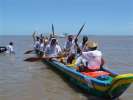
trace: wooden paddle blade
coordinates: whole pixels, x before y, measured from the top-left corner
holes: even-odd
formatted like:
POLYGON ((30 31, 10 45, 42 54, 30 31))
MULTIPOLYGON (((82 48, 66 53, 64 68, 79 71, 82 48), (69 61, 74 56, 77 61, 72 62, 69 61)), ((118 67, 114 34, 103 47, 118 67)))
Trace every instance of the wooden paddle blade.
POLYGON ((53 37, 55 35, 54 32, 54 25, 52 23, 52 29, 53 37))
POLYGON ((38 57, 40 58, 36 57, 30 57, 32 58, 28 58, 23 61, 25 61, 34 62, 40 60, 42 60, 42 58, 38 57))
POLYGON ((78 33, 76 37, 77 38, 81 32, 85 25, 86 24, 83 24, 78 33))
POLYGON ((28 54, 34 51, 35 50, 29 50, 24 53, 24 54, 28 54))

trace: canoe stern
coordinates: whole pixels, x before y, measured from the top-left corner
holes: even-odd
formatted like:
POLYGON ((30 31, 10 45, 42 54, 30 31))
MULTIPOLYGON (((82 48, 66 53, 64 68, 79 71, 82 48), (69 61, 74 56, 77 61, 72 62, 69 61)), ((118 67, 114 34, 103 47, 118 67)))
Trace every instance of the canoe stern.
POLYGON ((130 86, 133 81, 133 74, 121 74, 123 75, 119 75, 114 78, 112 82, 112 86, 109 88, 108 93, 111 98, 115 98, 120 96, 122 93, 126 91, 129 86, 130 86))

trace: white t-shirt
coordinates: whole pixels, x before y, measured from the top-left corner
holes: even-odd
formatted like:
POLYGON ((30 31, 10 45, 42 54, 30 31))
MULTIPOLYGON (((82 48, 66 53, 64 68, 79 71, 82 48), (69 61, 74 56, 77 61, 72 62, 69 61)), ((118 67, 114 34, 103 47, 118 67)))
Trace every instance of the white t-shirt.
POLYGON ((70 54, 76 54, 77 52, 77 46, 75 44, 74 40, 71 41, 67 40, 66 44, 65 42, 65 47, 63 48, 68 49, 70 49, 70 54))
POLYGON ((101 64, 101 61, 102 55, 101 51, 97 50, 93 50, 95 51, 82 52, 82 57, 85 61, 86 59, 87 65, 87 67, 98 66, 102 65, 101 64))
POLYGON ((77 53, 77 47, 75 43, 73 43, 70 49, 70 53, 75 54, 77 53))
POLYGON ((64 46, 65 49, 70 49, 72 47, 73 43, 73 41, 70 41, 68 39, 64 46))
POLYGON ((35 41, 34 46, 34 48, 39 50, 40 48, 40 42, 39 41, 35 41))
POLYGON ((6 54, 7 53, 14 53, 14 49, 12 45, 8 45, 7 48, 6 54))
POLYGON ((45 49, 44 48, 44 44, 42 42, 40 45, 40 49, 39 47, 40 51, 44 51, 45 49))
POLYGON ((45 49, 45 54, 49 56, 50 57, 57 56, 61 51, 61 47, 58 45, 52 46, 49 44, 48 44, 45 49))

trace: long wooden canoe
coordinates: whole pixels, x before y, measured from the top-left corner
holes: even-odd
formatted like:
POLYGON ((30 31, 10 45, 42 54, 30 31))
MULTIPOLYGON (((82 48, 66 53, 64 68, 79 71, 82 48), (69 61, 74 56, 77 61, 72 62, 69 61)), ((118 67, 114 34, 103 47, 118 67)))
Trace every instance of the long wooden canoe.
MULTIPOLYGON (((90 75, 90 73, 91 72, 86 73, 82 73, 75 70, 74 66, 70 65, 72 66, 65 65, 59 62, 54 60, 52 61, 43 60, 43 63, 47 64, 52 67, 57 69, 62 72, 65 77, 66 78, 67 78, 73 83, 79 87, 80 87, 85 90, 89 93, 93 95, 98 96, 105 98, 109 98, 114 99, 118 97, 123 93, 124 93, 126 89, 130 86, 133 81, 133 74, 131 73, 119 75, 119 74, 106 68, 103 68, 99 71, 94 72, 94 75, 96 73, 104 72, 111 73, 108 75, 102 75, 99 77, 95 77, 95 78, 90 75)), ((38 54, 42 54, 38 52, 37 51, 38 56, 41 56, 38 54)), ((91 73, 92 75, 93 73, 93 72, 91 73)))

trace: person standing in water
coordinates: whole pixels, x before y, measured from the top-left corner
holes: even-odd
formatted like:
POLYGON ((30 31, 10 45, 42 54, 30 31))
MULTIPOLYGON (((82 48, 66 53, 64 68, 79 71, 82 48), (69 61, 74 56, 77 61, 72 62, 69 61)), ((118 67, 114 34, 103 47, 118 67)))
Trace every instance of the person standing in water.
POLYGON ((15 54, 14 47, 13 46, 13 42, 10 42, 8 46, 7 44, 6 50, 7 48, 6 53, 11 54, 15 54))

